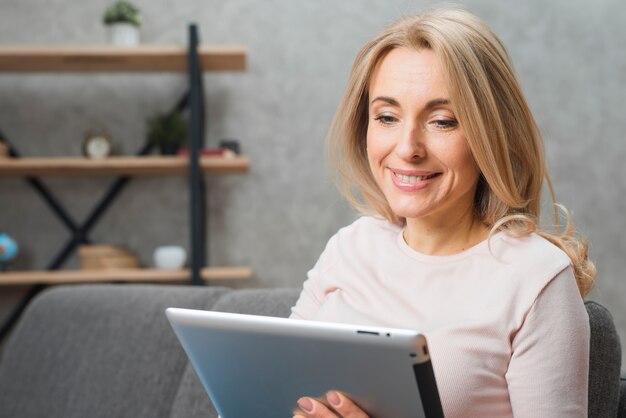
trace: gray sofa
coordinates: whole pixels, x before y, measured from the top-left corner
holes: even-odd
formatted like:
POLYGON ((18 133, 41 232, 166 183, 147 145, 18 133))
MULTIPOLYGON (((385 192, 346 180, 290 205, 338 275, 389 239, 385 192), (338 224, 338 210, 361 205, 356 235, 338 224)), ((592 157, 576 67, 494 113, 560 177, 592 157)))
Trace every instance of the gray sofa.
MULTIPOLYGON (((54 417, 73 418, 94 417, 173 418, 216 417, 216 413, 164 316, 164 307, 171 306, 277 316, 287 316, 299 293, 296 289, 231 290, 219 287, 191 287, 160 285, 78 285, 55 287, 45 291, 33 300, 21 318, 5 346, 0 361, 0 417, 54 417)), ((620 346, 610 314, 598 304, 588 301, 587 306, 592 326, 590 385, 590 417, 615 417, 620 407, 620 416, 626 416, 626 381, 620 382, 620 346)))

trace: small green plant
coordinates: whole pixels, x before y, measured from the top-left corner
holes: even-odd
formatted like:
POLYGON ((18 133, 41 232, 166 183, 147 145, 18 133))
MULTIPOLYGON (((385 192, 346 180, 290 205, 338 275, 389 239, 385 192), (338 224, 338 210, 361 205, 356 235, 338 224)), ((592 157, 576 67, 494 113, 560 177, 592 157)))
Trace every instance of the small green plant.
POLYGON ((187 122, 183 115, 179 110, 174 112, 155 115, 149 119, 147 124, 148 130, 148 138, 151 143, 161 148, 161 153, 169 155, 174 154, 184 145, 187 139, 187 122))
POLYGON ((103 22, 108 25, 116 23, 129 23, 137 27, 141 26, 141 19, 138 8, 128 1, 126 0, 118 0, 106 9, 103 19, 103 22))

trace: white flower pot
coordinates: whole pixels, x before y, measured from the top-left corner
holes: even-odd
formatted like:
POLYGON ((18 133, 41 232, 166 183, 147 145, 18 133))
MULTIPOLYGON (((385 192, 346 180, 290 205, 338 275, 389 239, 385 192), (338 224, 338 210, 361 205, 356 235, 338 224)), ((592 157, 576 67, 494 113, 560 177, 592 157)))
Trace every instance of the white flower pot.
POLYGON ((161 246, 156 249, 153 256, 155 267, 158 269, 174 270, 183 268, 187 258, 187 254, 185 250, 182 246, 161 246))
POLYGON ((109 37, 110 41, 113 45, 124 46, 137 46, 139 43, 139 28, 133 24, 127 23, 115 23, 109 25, 109 37))

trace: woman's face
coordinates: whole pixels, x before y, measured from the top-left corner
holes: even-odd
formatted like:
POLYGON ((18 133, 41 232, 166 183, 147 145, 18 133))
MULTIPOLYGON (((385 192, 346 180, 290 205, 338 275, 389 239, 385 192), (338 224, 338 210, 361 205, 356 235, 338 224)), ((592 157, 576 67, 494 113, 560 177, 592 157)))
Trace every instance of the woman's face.
POLYGON ((399 48, 391 51, 377 66, 372 76, 369 91, 369 111, 367 137, 367 152, 370 168, 377 183, 395 214, 408 220, 413 218, 430 219, 434 221, 458 220, 457 214, 474 214, 472 209, 479 173, 464 134, 456 119, 449 101, 449 94, 437 59, 430 49, 417 50, 399 48))

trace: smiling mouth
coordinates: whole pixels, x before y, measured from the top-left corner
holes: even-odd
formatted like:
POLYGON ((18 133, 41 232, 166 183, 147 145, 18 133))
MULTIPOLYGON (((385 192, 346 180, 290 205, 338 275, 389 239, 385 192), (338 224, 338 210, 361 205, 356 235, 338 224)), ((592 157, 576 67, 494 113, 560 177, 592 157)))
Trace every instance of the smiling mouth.
POLYGON ((394 173, 394 174, 400 181, 404 183, 411 184, 430 179, 440 175, 440 173, 434 173, 429 175, 419 176, 411 176, 398 173, 394 173))

